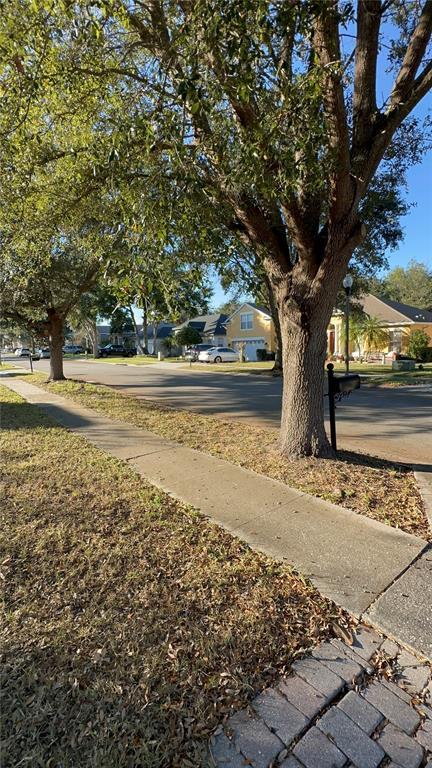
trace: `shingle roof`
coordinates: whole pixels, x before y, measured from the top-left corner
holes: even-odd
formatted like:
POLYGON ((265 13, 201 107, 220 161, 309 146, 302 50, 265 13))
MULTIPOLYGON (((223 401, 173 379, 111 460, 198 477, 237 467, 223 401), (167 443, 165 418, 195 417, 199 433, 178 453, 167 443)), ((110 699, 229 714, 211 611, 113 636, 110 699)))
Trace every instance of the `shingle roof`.
POLYGON ((212 314, 197 316, 187 320, 174 328, 178 330, 187 326, 194 328, 200 333, 204 335, 225 335, 226 331, 224 324, 228 317, 228 315, 217 313, 212 314))
POLYGON ((361 301, 364 310, 368 315, 376 317, 383 322, 390 323, 406 322, 419 323, 432 323, 432 312, 384 298, 378 297, 368 293, 361 301))
MULTIPOLYGON (((172 335, 173 327, 174 329, 174 324, 165 323, 158 325, 157 329, 156 338, 159 339, 164 339, 172 335)), ((149 340, 153 339, 154 333, 154 328, 151 324, 148 328, 148 338, 149 340)), ((143 337, 142 327, 141 325, 141 329, 139 333, 140 337, 143 337)))

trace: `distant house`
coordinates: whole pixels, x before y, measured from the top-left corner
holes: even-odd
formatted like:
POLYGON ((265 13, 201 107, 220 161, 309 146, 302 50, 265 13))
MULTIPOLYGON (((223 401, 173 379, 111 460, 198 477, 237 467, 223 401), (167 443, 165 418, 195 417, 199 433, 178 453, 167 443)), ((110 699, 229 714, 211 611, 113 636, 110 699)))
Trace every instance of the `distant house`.
POLYGON ((200 333, 203 343, 207 343, 216 346, 222 346, 226 344, 226 333, 225 323, 228 318, 227 314, 215 313, 213 314, 204 315, 194 317, 174 327, 174 334, 184 328, 189 327, 193 328, 200 333))
MULTIPOLYGON (((388 343, 380 350, 375 351, 384 354, 406 353, 411 333, 416 330, 424 330, 429 336, 432 347, 432 312, 431 312, 390 300, 378 298, 370 293, 359 300, 366 315, 378 318, 384 328, 388 333, 388 343)), ((247 361, 257 360, 256 349, 264 349, 268 352, 274 352, 276 347, 276 335, 273 320, 269 309, 246 301, 225 322, 227 336, 226 340, 228 345, 238 350, 242 347, 247 361)), ((334 309, 327 331, 327 355, 344 356, 344 342, 343 337, 344 315, 342 311, 334 309)))
MULTIPOLYGON (((111 329, 110 325, 97 325, 98 341, 100 346, 106 345, 106 344, 110 343, 111 339, 111 329)), ((120 342, 116 340, 114 343, 122 343, 123 339, 122 338, 120 342)))
POLYGON ((264 349, 268 352, 274 352, 276 348, 276 337, 273 319, 268 309, 264 307, 252 303, 246 302, 239 307, 235 311, 226 321, 227 342, 229 346, 237 350, 243 349, 244 354, 246 361, 253 361, 257 360, 257 349, 264 349))
MULTIPOLYGON (((359 301, 366 315, 377 318, 388 334, 388 343, 381 349, 376 351, 383 354, 406 353, 408 348, 411 333, 416 330, 424 330, 428 335, 432 347, 432 312, 387 299, 381 298, 371 294, 367 294, 359 301)), ((344 313, 335 309, 327 332, 328 340, 328 353, 337 356, 344 354, 344 346, 342 329, 344 321, 344 313)))
MULTIPOLYGON (((174 329, 175 327, 173 323, 161 322, 163 323, 158 324, 156 330, 156 340, 154 339, 155 331, 153 324, 148 327, 148 344, 147 346, 149 354, 157 354, 161 352, 166 355, 168 354, 168 350, 164 343, 168 337, 173 336, 174 329)), ((177 345, 170 350, 171 355, 181 354, 181 348, 177 345)), ((139 334, 143 344, 143 337, 142 326, 139 326, 139 334)))

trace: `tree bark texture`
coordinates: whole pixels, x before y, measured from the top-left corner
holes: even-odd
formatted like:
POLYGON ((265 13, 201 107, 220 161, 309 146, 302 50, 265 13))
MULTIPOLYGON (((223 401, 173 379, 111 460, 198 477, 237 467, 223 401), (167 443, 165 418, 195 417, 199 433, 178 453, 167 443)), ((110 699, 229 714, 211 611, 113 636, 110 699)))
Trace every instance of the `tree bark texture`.
POLYGON ((278 310, 271 283, 266 275, 265 280, 269 302, 269 306, 275 328, 276 339, 275 358, 273 369, 273 371, 281 373, 283 369, 282 350, 282 337, 278 310))
POLYGON ((137 350, 138 354, 142 354, 143 353, 143 349, 140 338, 139 333, 132 306, 129 306, 129 312, 134 330, 135 337, 136 341, 137 350))
POLYGON ((64 318, 54 310, 48 310, 49 326, 50 361, 50 370, 49 381, 57 381, 65 379, 63 368, 63 356, 64 334, 64 318))
POLYGON ((92 353, 94 358, 99 358, 99 348, 98 337, 97 324, 96 320, 92 320, 89 324, 88 329, 89 334, 92 348, 92 353))
POLYGON ((147 307, 144 305, 142 318, 143 322, 143 348, 144 354, 148 354, 148 316, 147 307))
POLYGON ((280 316, 280 324, 282 336, 283 360, 283 370, 284 374, 280 442, 281 453, 291 458, 306 456, 331 456, 332 452, 327 437, 324 424, 324 367, 326 352, 328 313, 318 307, 308 313, 301 324, 293 323, 286 305, 282 305, 280 316))

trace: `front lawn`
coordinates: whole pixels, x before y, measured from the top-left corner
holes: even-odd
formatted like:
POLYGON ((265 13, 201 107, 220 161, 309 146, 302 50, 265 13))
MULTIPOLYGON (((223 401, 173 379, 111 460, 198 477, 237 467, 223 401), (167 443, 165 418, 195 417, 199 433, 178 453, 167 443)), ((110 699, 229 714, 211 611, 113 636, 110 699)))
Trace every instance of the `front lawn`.
MULTIPOLYGON (((423 364, 423 370, 419 370, 418 365, 414 371, 393 371, 391 365, 385 365, 362 363, 364 364, 350 362, 350 372, 360 374, 365 377, 362 382, 362 386, 384 386, 395 387, 428 383, 432 383, 432 364, 423 364)), ((345 372, 345 365, 342 363, 334 363, 334 368, 336 372, 345 372)))
POLYGON ((61 766, 65 768, 201 766, 209 734, 225 715, 285 671, 293 659, 327 635, 331 621, 345 621, 344 614, 286 566, 257 553, 195 512, 145 483, 126 464, 108 456, 79 437, 54 424, 47 416, 12 392, 0 386, 2 405, 3 510, 2 572, 5 588, 5 611, 2 625, 3 667, 3 766, 61 766))
MULTIPOLYGON (((415 371, 406 371, 398 372, 392 370, 391 365, 386 365, 350 362, 350 372, 363 375, 362 386, 384 386, 395 387, 432 382, 432 364, 424 364, 423 370, 419 370, 417 366, 415 371)), ((187 368, 197 372, 218 373, 246 373, 257 374, 261 373, 270 374, 274 366, 274 361, 254 362, 220 364, 192 363, 192 366, 185 364, 187 368)), ((344 363, 334 363, 334 370, 338 373, 346 372, 344 363)))
POLYGON ((274 366, 274 361, 266 361, 264 362, 253 362, 214 363, 205 363, 193 362, 191 366, 189 363, 186 367, 196 371, 214 372, 219 373, 223 372, 238 373, 255 373, 271 371, 274 366))
POLYGON ((176 441, 181 444, 206 452, 283 482, 288 485, 355 511, 382 522, 428 539, 431 534, 414 474, 411 470, 380 459, 341 450, 336 461, 307 458, 294 462, 283 459, 277 449, 278 429, 256 426, 172 408, 150 401, 119 393, 109 387, 70 380, 65 382, 46 384, 42 374, 32 376, 23 374, 26 379, 120 421, 124 421, 176 441))

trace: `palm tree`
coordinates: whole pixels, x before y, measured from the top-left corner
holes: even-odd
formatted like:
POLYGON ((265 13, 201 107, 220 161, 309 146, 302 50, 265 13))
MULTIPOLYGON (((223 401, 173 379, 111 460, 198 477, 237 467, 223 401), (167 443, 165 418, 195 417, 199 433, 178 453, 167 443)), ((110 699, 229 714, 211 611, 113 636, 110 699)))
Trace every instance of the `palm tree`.
MULTIPOLYGON (((350 347, 356 349, 358 353, 358 357, 360 361, 361 356, 361 352, 363 335, 363 317, 351 317, 349 327, 349 337, 350 347)), ((345 344, 345 340, 346 328, 344 323, 341 328, 341 339, 343 344, 345 344)))
POLYGON ((369 316, 365 316, 361 323, 361 336, 364 349, 371 352, 379 352, 383 351, 383 347, 387 347, 389 343, 389 335, 387 330, 382 326, 381 322, 377 317, 369 316))

